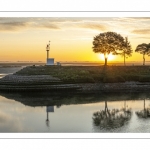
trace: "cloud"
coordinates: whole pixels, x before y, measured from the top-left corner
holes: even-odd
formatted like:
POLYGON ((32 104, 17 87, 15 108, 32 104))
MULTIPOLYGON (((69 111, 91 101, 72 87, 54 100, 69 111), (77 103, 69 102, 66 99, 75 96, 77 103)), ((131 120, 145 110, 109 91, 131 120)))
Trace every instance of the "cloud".
POLYGON ((82 24, 78 26, 82 28, 87 28, 101 31, 105 31, 106 29, 106 27, 104 25, 92 23, 84 23, 86 24, 82 24))
POLYGON ((148 36, 142 37, 144 36, 140 37, 134 37, 134 39, 150 39, 150 36, 146 37, 148 36))
POLYGON ((119 17, 117 18, 111 18, 115 21, 121 21, 123 23, 128 22, 126 23, 130 23, 141 22, 150 21, 150 17, 119 17))
POLYGON ((25 28, 29 25, 28 24, 27 22, 2 22, 4 23, 0 23, 0 31, 16 31, 22 29, 20 28, 25 28))
POLYGON ((81 28, 99 31, 116 30, 120 32, 121 31, 129 33, 140 34, 149 34, 150 32, 148 28, 149 28, 150 19, 149 17, 121 18, 117 17, 115 18, 111 17, 111 18, 106 17, 100 18, 102 17, 93 17, 85 18, 75 17, 77 18, 71 17, 72 18, 66 17, 56 17, 58 18, 51 17, 47 17, 31 18, 27 17, 27 18, 22 17, 14 18, 2 18, 1 16, 0 21, 0 32, 13 32, 20 31, 28 29, 41 29, 52 30, 75 29, 73 30, 81 28), (142 25, 143 29, 141 30, 136 30, 141 28, 142 25))
POLYGON ((40 28, 53 29, 62 29, 60 27, 54 24, 46 23, 42 24, 41 25, 39 24, 35 27, 40 28))
POLYGON ((136 29, 138 30, 133 30, 132 33, 139 34, 150 34, 150 29, 136 29))
POLYGON ((0 111, 0 131, 3 132, 22 132, 23 131, 23 127, 21 123, 21 120, 19 118, 15 117, 12 115, 10 115, 2 111, 0 111))
MULTIPOLYGON (((21 17, 23 18, 0 18, 0 31, 6 32, 7 31, 18 31, 32 28, 37 29, 44 28, 42 29, 58 30, 67 28, 86 28, 90 29, 103 31, 107 29, 106 28, 104 25, 100 24, 99 23, 100 20, 103 21, 99 18, 63 18, 52 18, 54 17, 49 18, 45 17, 41 18, 25 18, 21 17)), ((109 19, 107 18, 103 19, 105 20, 105 21, 109 19)))
POLYGON ((1 19, 0 17, 0 31, 3 32, 13 32, 33 28, 35 29, 36 28, 50 29, 54 30, 56 29, 60 29, 60 27, 56 24, 54 22, 50 22, 47 20, 44 21, 42 18, 42 20, 39 18, 3 18, 1 19))
POLYGON ((142 21, 140 20, 145 21, 149 21, 150 19, 150 17, 129 17, 132 19, 142 21))

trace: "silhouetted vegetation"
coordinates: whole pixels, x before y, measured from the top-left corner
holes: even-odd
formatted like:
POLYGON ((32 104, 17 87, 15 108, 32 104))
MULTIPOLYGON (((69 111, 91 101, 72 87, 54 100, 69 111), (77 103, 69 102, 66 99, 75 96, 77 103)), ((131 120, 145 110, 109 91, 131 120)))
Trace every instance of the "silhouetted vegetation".
POLYGON ((98 111, 93 113, 93 119, 94 125, 99 126, 102 128, 108 128, 106 129, 114 128, 118 128, 122 126, 128 121, 131 119, 131 109, 129 109, 123 108, 119 110, 120 109, 115 109, 109 110, 107 105, 107 101, 105 101, 105 109, 103 110, 98 111))
POLYGON ((140 118, 150 118, 150 108, 146 108, 145 105, 145 98, 144 101, 144 109, 139 111, 136 111, 137 116, 140 118))
POLYGON ((143 55, 143 65, 145 65, 145 55, 146 55, 150 56, 150 42, 149 44, 143 43, 144 44, 139 44, 136 48, 135 52, 137 52, 143 55))
POLYGON ((140 118, 150 118, 150 108, 146 108, 146 109, 139 111, 136 112, 137 116, 140 118))
POLYGON ((117 50, 121 50, 124 49, 124 45, 125 47, 127 43, 125 43, 124 39, 121 35, 114 32, 104 32, 106 33, 101 33, 98 35, 94 37, 93 42, 93 47, 92 47, 94 52, 96 53, 100 53, 104 54, 105 60, 105 67, 107 64, 107 59, 110 53, 112 53, 114 55, 118 54, 117 50))
POLYGON ((125 63, 126 58, 133 56, 132 55, 132 51, 133 53, 129 40, 128 42, 128 38, 126 36, 125 41, 122 46, 122 53, 119 54, 124 57, 124 66, 126 65, 126 61, 125 63))

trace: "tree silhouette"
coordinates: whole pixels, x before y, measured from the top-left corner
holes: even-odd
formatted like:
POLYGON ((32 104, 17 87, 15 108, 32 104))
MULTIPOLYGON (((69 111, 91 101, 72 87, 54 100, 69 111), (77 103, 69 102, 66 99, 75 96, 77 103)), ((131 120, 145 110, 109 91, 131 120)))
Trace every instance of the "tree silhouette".
POLYGON ((107 105, 107 101, 105 101, 105 109, 100 111, 94 112, 93 115, 93 120, 95 125, 98 126, 102 127, 103 128, 117 128, 123 126, 125 122, 128 122, 126 121, 130 120, 131 116, 132 112, 131 114, 131 109, 127 109, 126 107, 126 103, 125 106, 125 108, 118 110, 120 109, 115 109, 109 110, 107 105))
POLYGON ((128 42, 128 39, 129 38, 125 37, 125 41, 122 46, 123 47, 122 51, 123 52, 119 54, 124 57, 124 67, 126 64, 125 59, 133 55, 132 54, 133 51, 131 47, 130 42, 128 42))
POLYGON ((136 47, 135 52, 137 52, 143 55, 143 65, 145 65, 145 55, 146 55, 150 56, 150 42, 149 44, 143 43, 144 44, 140 44, 136 47))
POLYGON ((150 117, 150 108, 146 108, 145 105, 145 100, 144 98, 144 103, 143 108, 144 106, 143 110, 137 111, 136 110, 136 115, 140 118, 146 118, 150 117))
POLYGON ((113 55, 118 54, 117 51, 117 50, 121 50, 122 48, 123 42, 124 44, 124 39, 121 35, 114 32, 103 32, 105 33, 100 33, 100 34, 94 37, 93 42, 93 47, 92 47, 94 52, 96 53, 100 53, 104 54, 105 60, 105 67, 107 64, 107 59, 109 54, 112 53, 113 55))

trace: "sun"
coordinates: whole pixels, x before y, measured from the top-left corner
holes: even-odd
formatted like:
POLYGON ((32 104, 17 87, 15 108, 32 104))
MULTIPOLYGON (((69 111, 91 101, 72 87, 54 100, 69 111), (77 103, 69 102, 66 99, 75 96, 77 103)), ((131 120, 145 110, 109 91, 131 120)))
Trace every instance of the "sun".
MULTIPOLYGON (((112 55, 111 52, 108 56, 108 61, 113 61, 115 59, 115 55, 112 55)), ((99 54, 99 58, 102 60, 105 60, 104 55, 105 54, 99 54)))

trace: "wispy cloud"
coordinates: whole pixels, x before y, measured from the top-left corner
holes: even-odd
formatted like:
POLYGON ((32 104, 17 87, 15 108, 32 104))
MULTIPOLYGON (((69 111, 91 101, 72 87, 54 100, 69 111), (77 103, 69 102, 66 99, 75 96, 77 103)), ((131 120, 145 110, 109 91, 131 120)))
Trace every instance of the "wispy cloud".
POLYGON ((0 31, 16 31, 22 29, 20 28, 25 28, 30 24, 27 22, 2 22, 4 23, 0 23, 0 31))
POLYGON ((149 21, 150 19, 150 17, 130 17, 130 19, 141 21, 149 21))
POLYGON ((121 33, 132 34, 150 34, 150 29, 149 31, 150 23, 150 19, 149 17, 145 17, 121 18, 107 18, 109 17, 102 18, 98 17, 96 18, 92 17, 88 18, 79 18, 81 17, 75 18, 64 18, 66 17, 55 18, 51 17, 51 18, 46 17, 40 18, 25 18, 21 17, 23 18, 0 18, 0 32, 13 32, 20 31, 28 29, 35 29, 58 30, 66 30, 71 29, 75 30, 82 29, 89 29, 89 31, 113 31, 121 33), (143 29, 140 28, 142 27, 143 29))
POLYGON ((0 17, 0 31, 3 32, 14 32, 23 30, 28 29, 32 28, 31 29, 35 28, 33 29, 39 28, 57 30, 55 29, 60 29, 60 28, 56 23, 47 21, 43 21, 43 18, 42 20, 37 18, 12 18, 14 19, 10 18, 3 18, 1 19, 0 17))
POLYGON ((136 29, 138 30, 133 30, 132 33, 139 34, 150 34, 150 29, 136 29))
MULTIPOLYGON (((73 18, 0 18, 0 31, 4 31, 2 32, 9 31, 18 31, 32 28, 37 29, 47 29, 52 30, 69 29, 74 29, 83 28, 88 29, 86 28, 93 30, 104 31, 106 30, 106 26, 103 24, 99 24, 100 18, 75 18, 71 17, 73 18)), ((105 18, 104 20, 106 20, 105 18)), ((102 23, 102 20, 101 21, 102 23)))
POLYGON ((60 27, 54 24, 46 23, 42 23, 44 24, 39 24, 35 27, 37 28, 41 28, 52 29, 62 29, 60 27))
POLYGON ((143 36, 145 37, 141 36, 137 36, 133 38, 136 39, 150 39, 150 36, 143 36))
POLYGON ((79 25, 79 27, 84 28, 92 29, 101 31, 105 31, 107 29, 106 26, 100 24, 92 23, 87 23, 79 25))

